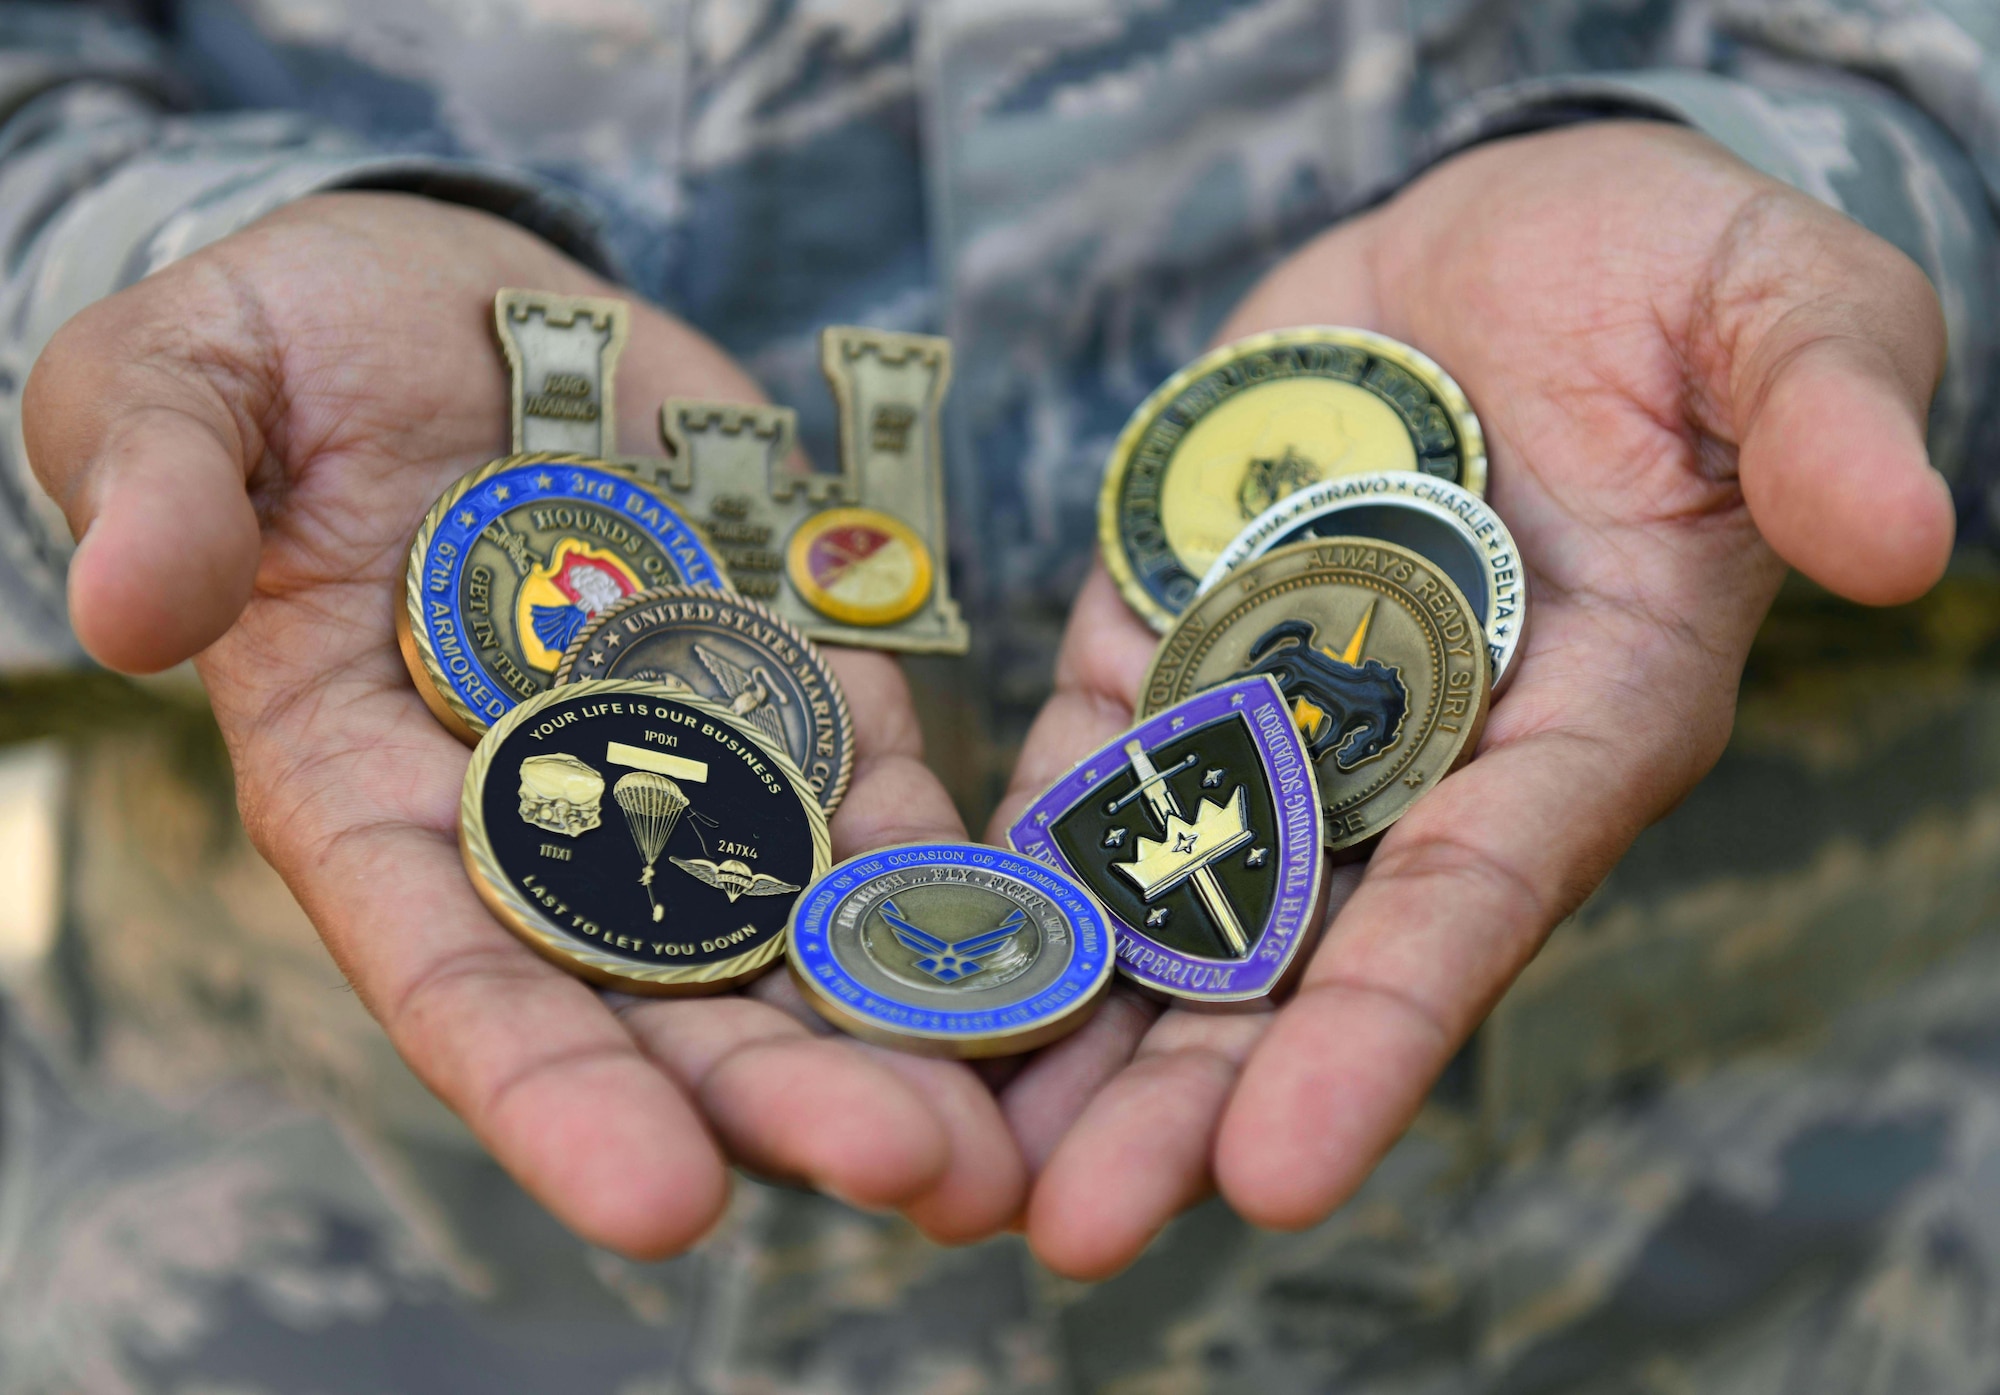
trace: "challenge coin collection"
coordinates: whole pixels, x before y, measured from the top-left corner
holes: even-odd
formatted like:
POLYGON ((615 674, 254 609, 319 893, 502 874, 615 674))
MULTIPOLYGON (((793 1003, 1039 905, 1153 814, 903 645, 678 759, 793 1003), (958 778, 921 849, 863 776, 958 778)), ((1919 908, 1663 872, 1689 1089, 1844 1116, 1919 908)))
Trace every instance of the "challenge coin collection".
POLYGON ((833 867, 828 826, 854 770, 854 727, 839 680, 815 641, 911 652, 965 653, 967 632, 948 587, 938 420, 951 369, 947 340, 846 327, 824 331, 821 358, 840 419, 839 469, 813 472, 794 461, 795 416, 783 407, 670 399, 659 413, 665 455, 619 455, 611 394, 628 311, 613 300, 502 290, 494 322, 512 374, 512 450, 446 489, 415 533, 397 635, 417 690, 444 726, 475 746, 461 800, 461 852, 474 888, 498 919, 543 957, 600 986, 638 994, 718 993, 785 963, 809 1003, 839 1029, 911 1051, 965 1058, 1018 1053, 1060 1038, 1086 1022, 1114 976, 1186 1005, 1261 1005, 1285 990, 1318 932, 1329 858, 1356 855, 1470 754, 1525 623, 1525 585, 1512 538, 1482 498, 1487 464, 1478 419, 1447 374, 1407 346, 1358 330, 1314 327, 1260 336, 1216 349, 1174 376, 1137 409, 1112 453, 1099 506, 1104 559, 1132 609, 1162 634, 1131 729, 1070 771, 1020 815, 1005 849, 955 842, 883 848, 833 867))

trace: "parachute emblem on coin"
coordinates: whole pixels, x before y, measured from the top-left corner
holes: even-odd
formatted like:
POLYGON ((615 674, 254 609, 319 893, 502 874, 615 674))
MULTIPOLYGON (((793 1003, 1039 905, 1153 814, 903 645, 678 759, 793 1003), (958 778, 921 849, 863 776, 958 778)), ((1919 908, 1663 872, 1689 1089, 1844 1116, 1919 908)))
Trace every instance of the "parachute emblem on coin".
POLYGON ((613 789, 613 797, 624 812, 634 841, 644 862, 640 883, 645 888, 655 923, 663 919, 664 910, 653 897, 652 887, 656 861, 689 802, 679 785, 666 777, 649 772, 633 772, 620 777, 613 789))

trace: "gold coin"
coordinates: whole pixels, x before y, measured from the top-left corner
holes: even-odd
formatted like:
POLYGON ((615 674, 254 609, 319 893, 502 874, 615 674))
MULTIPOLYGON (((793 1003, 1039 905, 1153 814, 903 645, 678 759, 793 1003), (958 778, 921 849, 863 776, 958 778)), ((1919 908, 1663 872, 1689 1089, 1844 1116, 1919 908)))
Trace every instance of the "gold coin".
POLYGON ((818 799, 784 749, 726 708, 650 683, 604 679, 551 688, 519 704, 489 729, 473 753, 461 793, 460 854, 476 891, 497 918, 539 954, 589 982, 637 994, 684 995, 719 992, 763 973, 781 957, 790 913, 801 890, 822 876, 830 864, 830 836, 818 799))
POLYGON ((1370 538, 1344 537, 1293 543, 1263 555, 1196 600, 1168 632, 1142 684, 1139 717, 1146 717, 1211 686, 1245 675, 1265 673, 1277 680, 1314 761, 1329 847, 1338 850, 1366 842, 1389 828, 1419 797, 1472 754, 1486 718, 1492 667, 1478 617, 1444 570, 1414 551, 1370 538))
POLYGON ((833 619, 859 626, 886 626, 902 620, 920 610, 932 591, 933 569, 929 550, 916 532, 896 517, 876 509, 832 508, 808 517, 794 532, 787 548, 787 572, 797 592, 815 609, 833 619))
POLYGON ((1487 473, 1483 433, 1462 391, 1434 361, 1395 340, 1356 328, 1308 327, 1252 336, 1211 351, 1170 378, 1135 411, 1113 449, 1099 503, 1100 538, 1107 564, 1130 605, 1160 630, 1192 600, 1208 567, 1251 520, 1294 492, 1335 477, 1384 470, 1419 470, 1482 494, 1487 473))

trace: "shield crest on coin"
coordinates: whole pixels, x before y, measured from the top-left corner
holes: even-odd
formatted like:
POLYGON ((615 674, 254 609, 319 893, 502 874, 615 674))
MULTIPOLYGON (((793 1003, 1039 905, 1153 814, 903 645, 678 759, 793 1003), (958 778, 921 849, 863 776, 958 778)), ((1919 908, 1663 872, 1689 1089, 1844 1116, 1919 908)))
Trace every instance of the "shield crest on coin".
POLYGON ((1083 883, 1111 913, 1117 928, 1119 970, 1131 979, 1170 996, 1216 1004, 1255 1002, 1277 990, 1316 929, 1323 870, 1319 798, 1313 765, 1286 698, 1273 678, 1260 675, 1234 679, 1154 715, 1079 764, 1029 808, 1008 832, 1015 849, 1056 865, 1083 883))

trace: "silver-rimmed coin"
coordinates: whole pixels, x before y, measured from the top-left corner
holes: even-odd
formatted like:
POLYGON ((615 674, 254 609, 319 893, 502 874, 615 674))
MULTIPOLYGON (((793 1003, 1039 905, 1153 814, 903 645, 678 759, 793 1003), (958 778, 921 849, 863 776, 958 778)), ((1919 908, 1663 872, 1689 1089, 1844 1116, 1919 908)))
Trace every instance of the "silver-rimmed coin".
POLYGON ((1449 481, 1398 469, 1320 481, 1285 498, 1259 515, 1224 549, 1202 579, 1198 594, 1208 594, 1231 572, 1280 546, 1310 539, 1340 536, 1377 538, 1410 549, 1440 568, 1457 586, 1481 621, 1488 645, 1495 692, 1505 683, 1527 620, 1527 586, 1518 548, 1500 516, 1481 497, 1449 481))
POLYGON ((836 810, 848 786, 854 762, 854 727, 840 683, 822 653, 797 629, 766 606, 748 598, 703 587, 660 587, 623 598, 597 613, 571 643, 557 667, 556 686, 611 678, 648 682, 719 705, 785 751, 803 773, 828 817, 836 810))

